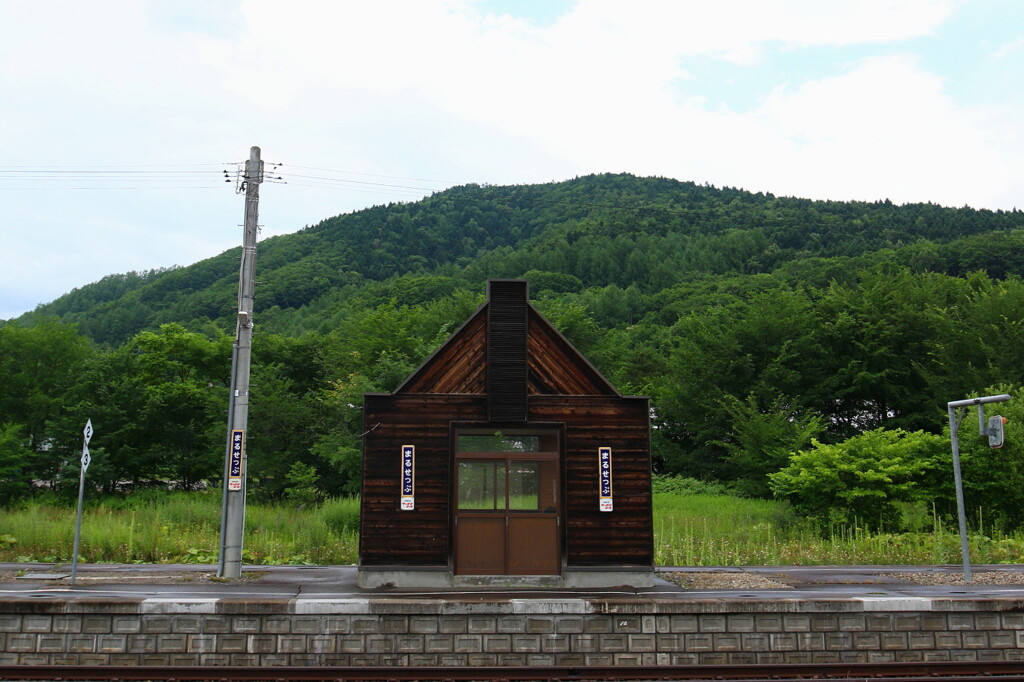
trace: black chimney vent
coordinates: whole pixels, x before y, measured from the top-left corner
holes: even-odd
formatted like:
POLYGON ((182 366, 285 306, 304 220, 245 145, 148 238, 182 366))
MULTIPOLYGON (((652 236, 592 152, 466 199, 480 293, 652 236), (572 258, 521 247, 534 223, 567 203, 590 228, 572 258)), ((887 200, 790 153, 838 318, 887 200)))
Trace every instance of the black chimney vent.
POLYGON ((489 420, 493 422, 527 422, 527 371, 528 282, 524 280, 490 280, 488 284, 488 339, 487 380, 489 420))

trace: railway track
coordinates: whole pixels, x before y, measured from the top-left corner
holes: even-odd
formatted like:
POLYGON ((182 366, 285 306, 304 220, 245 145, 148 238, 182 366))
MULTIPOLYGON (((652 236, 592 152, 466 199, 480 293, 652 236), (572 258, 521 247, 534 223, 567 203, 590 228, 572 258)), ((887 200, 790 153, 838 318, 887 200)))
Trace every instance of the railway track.
POLYGON ((94 681, 98 682, 139 680, 232 682, 273 680, 283 682, 301 681, 306 682, 446 681, 461 682, 476 680, 511 682, 555 681, 596 682, 650 680, 737 682, 778 682, 790 680, 835 680, 885 682, 935 682, 939 680, 975 681, 1024 680, 1024 661, 1018 662, 955 662, 867 664, 789 664, 741 665, 590 667, 332 667, 270 667, 262 668, 223 666, 211 667, 189 666, 0 666, 0 680, 94 681))

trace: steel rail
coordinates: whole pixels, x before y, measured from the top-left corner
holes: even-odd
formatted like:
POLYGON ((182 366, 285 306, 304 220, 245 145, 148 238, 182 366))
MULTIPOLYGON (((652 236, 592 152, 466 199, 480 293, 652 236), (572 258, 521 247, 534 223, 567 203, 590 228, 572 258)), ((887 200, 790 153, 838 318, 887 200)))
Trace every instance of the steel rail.
POLYGON ((903 682, 933 682, 944 679, 966 682, 990 682, 1001 679, 1024 679, 1024 661, 966 662, 771 664, 657 666, 401 667, 299 667, 281 666, 259 667, 228 666, 8 665, 0 666, 0 680, 73 680, 118 681, 124 680, 197 681, 235 682, 241 680, 350 682, 430 680, 445 681, 491 680, 532 682, 538 680, 584 682, 589 681, 663 680, 733 682, 779 682, 785 680, 825 680, 830 679, 903 682))

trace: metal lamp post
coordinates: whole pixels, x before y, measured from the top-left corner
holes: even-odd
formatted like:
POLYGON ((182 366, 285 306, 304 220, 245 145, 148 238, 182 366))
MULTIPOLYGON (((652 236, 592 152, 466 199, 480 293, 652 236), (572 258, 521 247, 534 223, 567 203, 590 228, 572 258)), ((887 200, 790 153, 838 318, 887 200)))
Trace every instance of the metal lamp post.
POLYGON ((1006 393, 1000 395, 983 397, 947 402, 950 429, 955 485, 964 579, 967 583, 973 579, 971 571, 962 478, 960 462, 958 431, 959 425, 966 412, 968 407, 976 405, 978 409, 979 423, 979 432, 982 437, 990 435, 984 416, 984 404, 1007 401, 1012 397, 1006 393))

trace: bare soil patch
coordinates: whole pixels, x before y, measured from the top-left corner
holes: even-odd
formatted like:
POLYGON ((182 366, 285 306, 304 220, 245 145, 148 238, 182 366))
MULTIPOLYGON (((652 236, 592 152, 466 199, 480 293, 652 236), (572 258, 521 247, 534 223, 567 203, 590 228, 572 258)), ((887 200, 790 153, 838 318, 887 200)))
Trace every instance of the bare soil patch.
POLYGON ((789 590, 794 588, 790 585, 780 581, 781 576, 767 577, 759 574, 740 572, 669 572, 659 574, 659 576, 685 589, 760 590, 776 589, 789 590))
POLYGON ((922 585, 1024 585, 1024 573, 1007 571, 972 571, 972 579, 970 583, 964 581, 963 572, 925 572, 910 572, 881 574, 882 577, 913 582, 922 585))
MULTIPOLYGON (((215 573, 197 571, 183 572, 172 572, 147 571, 136 573, 113 571, 79 571, 76 577, 76 585, 131 584, 151 584, 158 585, 222 583, 237 582, 249 583, 257 581, 267 574, 262 571, 247 571, 238 579, 218 578, 215 573)), ((0 582, 12 582, 26 579, 15 572, 0 572, 0 582)), ((45 581, 49 584, 62 585, 70 584, 70 577, 61 577, 45 581)), ((36 573, 56 573, 65 576, 70 572, 62 569, 61 571, 39 571, 36 573)))
MULTIPOLYGON (((770 575, 742 572, 677 572, 659 573, 659 576, 685 589, 692 590, 785 590, 794 589, 785 575, 770 575)), ((1024 572, 982 570, 973 572, 970 584, 964 581, 962 572, 924 571, 881 573, 863 580, 863 584, 879 584, 890 580, 911 582, 922 585, 1024 585, 1024 572)))

